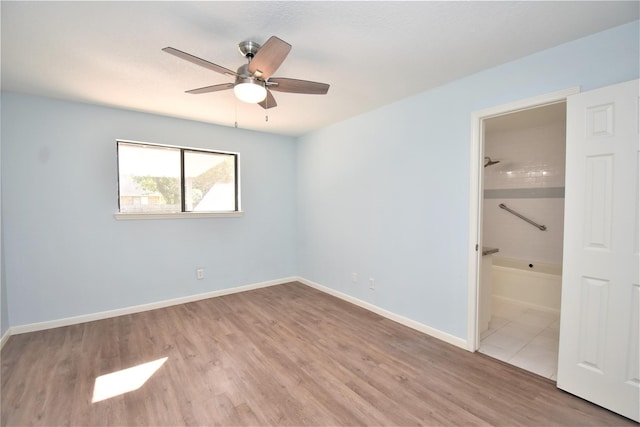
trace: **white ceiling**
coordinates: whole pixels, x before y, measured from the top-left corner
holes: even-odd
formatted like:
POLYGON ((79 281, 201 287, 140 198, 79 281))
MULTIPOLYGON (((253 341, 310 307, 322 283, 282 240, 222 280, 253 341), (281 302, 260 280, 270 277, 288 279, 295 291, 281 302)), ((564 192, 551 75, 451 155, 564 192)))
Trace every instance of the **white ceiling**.
POLYGON ((639 1, 535 2, 381 2, 303 1, 217 2, 19 2, 1 1, 2 63, 2 90, 13 91, 124 108, 231 126, 237 120, 240 128, 297 136, 479 71, 581 37, 638 19, 639 1), (184 90, 228 82, 232 79, 161 52, 162 47, 171 46, 233 70, 245 61, 236 49, 239 41, 250 40, 262 43, 273 34, 290 43, 294 47, 274 77, 288 77, 329 83, 331 87, 326 96, 274 93, 279 107, 268 110, 269 121, 260 107, 235 101, 232 91, 197 95, 185 94, 184 90))
POLYGON ((564 124, 566 121, 566 101, 552 104, 501 115, 484 121, 484 130, 486 134, 511 131, 557 124, 564 124))

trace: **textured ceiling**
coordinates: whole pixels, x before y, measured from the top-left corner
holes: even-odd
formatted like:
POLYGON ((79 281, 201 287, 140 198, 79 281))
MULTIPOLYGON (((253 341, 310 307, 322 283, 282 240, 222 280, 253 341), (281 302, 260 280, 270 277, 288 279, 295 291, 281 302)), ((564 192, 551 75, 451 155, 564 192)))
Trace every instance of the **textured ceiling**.
POLYGON ((2 89, 149 112, 230 126, 237 120, 239 127, 288 135, 299 135, 479 71, 581 37, 638 19, 638 1, 616 2, 343 2, 339 1, 287 2, 18 2, 4 0, 1 4, 2 23, 2 89), (263 108, 236 101, 231 91, 198 95, 184 94, 185 90, 232 81, 227 77, 197 66, 160 51, 169 45, 233 70, 245 62, 236 47, 240 41, 251 40, 262 43, 273 34, 290 43, 294 47, 274 77, 289 77, 329 83, 331 87, 327 96, 274 93, 279 107, 269 110, 267 123, 263 108))

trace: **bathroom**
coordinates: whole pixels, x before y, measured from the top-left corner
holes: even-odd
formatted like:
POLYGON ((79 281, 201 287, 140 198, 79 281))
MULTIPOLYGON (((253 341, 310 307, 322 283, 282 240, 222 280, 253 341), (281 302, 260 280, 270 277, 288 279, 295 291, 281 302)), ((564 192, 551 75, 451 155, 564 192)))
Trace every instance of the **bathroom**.
POLYGON ((550 379, 556 380, 559 330, 564 217, 564 196, 566 125, 566 104, 561 102, 504 115, 484 120, 484 161, 482 226, 483 258, 481 270, 479 333, 480 337, 480 352, 550 379))

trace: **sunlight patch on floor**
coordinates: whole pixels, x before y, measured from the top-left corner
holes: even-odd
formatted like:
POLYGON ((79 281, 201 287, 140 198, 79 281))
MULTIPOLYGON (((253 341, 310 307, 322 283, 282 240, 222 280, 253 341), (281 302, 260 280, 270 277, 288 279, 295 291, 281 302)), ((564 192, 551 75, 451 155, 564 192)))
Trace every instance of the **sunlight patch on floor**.
POLYGON ((95 381, 92 403, 98 402, 139 389, 165 362, 169 358, 165 357, 157 360, 97 377, 95 381))

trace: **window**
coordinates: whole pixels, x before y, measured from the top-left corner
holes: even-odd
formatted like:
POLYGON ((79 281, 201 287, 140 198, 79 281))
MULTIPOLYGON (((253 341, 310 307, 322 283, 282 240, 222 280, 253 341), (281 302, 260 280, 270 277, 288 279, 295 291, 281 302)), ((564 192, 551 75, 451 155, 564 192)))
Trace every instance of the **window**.
POLYGON ((238 154, 142 143, 117 141, 119 210, 120 214, 166 214, 189 213, 228 213, 239 212, 238 154))

